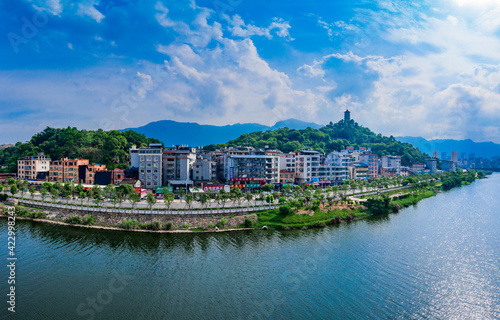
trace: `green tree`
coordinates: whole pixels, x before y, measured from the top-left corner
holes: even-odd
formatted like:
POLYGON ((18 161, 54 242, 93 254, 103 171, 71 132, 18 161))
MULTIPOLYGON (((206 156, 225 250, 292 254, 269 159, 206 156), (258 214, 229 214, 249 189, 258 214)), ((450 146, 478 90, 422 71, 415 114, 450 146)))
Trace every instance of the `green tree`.
POLYGON ((169 210, 174 200, 174 196, 170 193, 166 193, 165 195, 164 193, 164 199, 163 199, 166 206, 168 210, 169 210))
POLYGON ((40 190, 40 194, 42 201, 43 202, 44 202, 46 197, 48 193, 48 192, 47 188, 46 188, 42 186, 40 190))
POLYGON ((264 184, 261 188, 262 191, 267 192, 272 192, 270 191, 274 190, 274 185, 272 184, 264 184))
POLYGON ((156 204, 157 200, 151 191, 148 191, 146 198, 146 201, 151 211, 153 205, 156 204))
POLYGON ((253 199, 253 194, 250 192, 246 192, 245 195, 245 199, 247 202, 247 208, 251 207, 250 206, 250 204, 253 199))
POLYGON ((189 210, 190 209, 194 200, 194 197, 192 193, 189 193, 185 195, 185 200, 186 206, 189 210))
POLYGON ((16 185, 17 184, 12 184, 10 189, 10 193, 14 196, 18 193, 18 189, 16 185))
POLYGON ((30 195, 31 195, 31 199, 33 200, 36 193, 36 188, 33 186, 32 185, 29 189, 30 195))
POLYGON ((136 205, 140 200, 140 195, 136 192, 132 192, 134 193, 129 194, 128 199, 129 203, 132 205, 132 209, 134 209, 136 205))
POLYGON ((50 192, 51 196, 53 201, 56 202, 58 197, 59 197, 60 193, 59 189, 55 188, 52 188, 50 192))

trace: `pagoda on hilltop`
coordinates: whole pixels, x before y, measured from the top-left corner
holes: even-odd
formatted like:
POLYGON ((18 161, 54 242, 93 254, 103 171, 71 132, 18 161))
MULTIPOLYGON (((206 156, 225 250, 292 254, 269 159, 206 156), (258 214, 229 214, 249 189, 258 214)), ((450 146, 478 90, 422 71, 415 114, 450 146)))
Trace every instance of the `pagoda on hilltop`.
POLYGON ((344 113, 344 122, 349 122, 350 120, 350 112, 347 108, 346 111, 344 113))

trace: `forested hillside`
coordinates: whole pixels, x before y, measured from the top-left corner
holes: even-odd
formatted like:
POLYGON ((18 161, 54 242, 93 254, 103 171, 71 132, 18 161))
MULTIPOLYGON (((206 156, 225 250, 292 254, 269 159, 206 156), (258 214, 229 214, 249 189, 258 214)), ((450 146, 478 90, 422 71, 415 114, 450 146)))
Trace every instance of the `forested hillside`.
POLYGON ((308 128, 301 130, 296 130, 285 128, 269 131, 260 131, 242 135, 236 139, 231 140, 224 144, 210 145, 206 146, 205 149, 212 150, 223 147, 230 146, 251 146, 257 148, 263 148, 267 146, 272 149, 276 149, 286 152, 293 152, 307 149, 311 149, 327 153, 334 151, 339 151, 348 146, 359 147, 370 147, 372 151, 380 156, 385 155, 398 155, 402 157, 402 164, 408 166, 414 163, 422 163, 427 156, 419 150, 415 148, 409 143, 403 143, 396 140, 392 137, 387 137, 374 133, 369 129, 361 126, 351 119, 348 123, 342 120, 334 124, 331 122, 327 125, 318 129, 308 128))
POLYGON ((40 151, 52 159, 59 159, 64 157, 73 158, 84 158, 96 163, 106 164, 109 169, 117 168, 129 168, 129 149, 132 145, 145 146, 151 143, 161 143, 156 139, 152 139, 145 136, 134 131, 129 131, 121 132, 116 130, 110 131, 105 131, 101 129, 94 131, 80 130, 71 127, 59 129, 47 127, 45 130, 33 136, 30 141, 23 143, 18 142, 15 146, 0 150, 0 166, 3 167, 2 172, 15 172, 17 168, 17 160, 29 155, 37 155, 40 151))

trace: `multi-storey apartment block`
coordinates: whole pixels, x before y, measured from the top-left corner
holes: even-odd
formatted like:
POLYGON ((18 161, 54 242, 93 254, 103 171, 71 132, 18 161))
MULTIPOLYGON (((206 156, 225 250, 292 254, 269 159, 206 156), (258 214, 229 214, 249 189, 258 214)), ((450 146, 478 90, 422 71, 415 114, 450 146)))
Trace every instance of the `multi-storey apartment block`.
POLYGON ((389 168, 394 169, 394 170, 384 170, 387 172, 391 171, 391 174, 395 170, 395 176, 400 174, 401 162, 401 157, 399 156, 386 155, 388 156, 382 156, 381 161, 381 167, 384 168, 389 168))
POLYGON ((17 161, 18 167, 18 173, 17 175, 19 179, 36 180, 45 180, 49 173, 50 163, 50 159, 45 157, 43 153, 41 153, 37 156, 26 156, 22 159, 17 161))
POLYGON ((238 180, 246 178, 260 179, 266 183, 271 183, 276 184, 280 183, 279 170, 279 158, 274 152, 262 151, 252 151, 252 154, 238 155, 228 155, 225 160, 226 165, 225 170, 225 180, 238 183, 238 181, 246 181, 244 180, 238 180))
POLYGON ((138 167, 139 179, 143 187, 147 189, 153 189, 162 185, 162 144, 151 144, 147 147, 137 149, 134 145, 130 150, 131 164, 138 167))
POLYGON ((63 158, 59 160, 54 160, 50 162, 49 173, 48 181, 60 181, 64 183, 68 182, 79 183, 85 183, 85 171, 84 167, 89 165, 89 159, 73 159, 63 158))
POLYGON ((162 156, 163 168, 163 185, 193 185, 192 174, 193 165, 196 160, 196 148, 192 148, 184 145, 177 145, 165 149, 162 156))
POLYGON ((217 167, 216 162, 211 160, 205 159, 200 156, 199 155, 193 165, 193 181, 215 181, 217 178, 217 167))

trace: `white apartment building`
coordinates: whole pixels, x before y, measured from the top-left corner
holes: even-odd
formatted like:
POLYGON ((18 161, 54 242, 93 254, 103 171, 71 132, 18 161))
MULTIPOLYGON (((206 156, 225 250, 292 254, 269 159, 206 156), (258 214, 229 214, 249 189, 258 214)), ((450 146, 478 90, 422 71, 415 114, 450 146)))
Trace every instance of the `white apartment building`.
POLYGON ((390 155, 386 156, 382 156, 381 161, 381 167, 384 168, 394 168, 395 172, 396 170, 396 175, 399 175, 401 170, 401 157, 399 156, 395 156, 390 155))
POLYGON ((193 181, 212 181, 217 180, 217 169, 216 162, 211 160, 205 159, 200 156, 199 155, 193 165, 193 181))
POLYGON ((224 177, 226 181, 239 181, 239 179, 247 179, 251 178, 254 179, 265 178, 267 183, 280 183, 279 168, 279 158, 276 154, 260 151, 254 151, 250 154, 239 154, 225 155, 224 177))
POLYGON ((46 157, 42 152, 37 156, 26 156, 22 159, 17 161, 18 173, 17 175, 19 179, 35 180, 37 179, 44 180, 49 174, 50 163, 51 159, 46 157))
POLYGON ((279 155, 279 166, 280 170, 285 170, 289 172, 296 172, 296 154, 291 152, 291 153, 279 155))
POLYGON ((132 166, 138 167, 139 179, 143 187, 147 189, 153 189, 156 187, 162 186, 162 144, 150 144, 149 147, 137 149, 135 145, 129 150, 132 166))
POLYGON ((193 164, 196 162, 196 148, 189 147, 184 145, 177 145, 170 148, 166 148, 163 152, 163 181, 164 185, 170 184, 171 185, 193 185, 192 174, 193 164))

